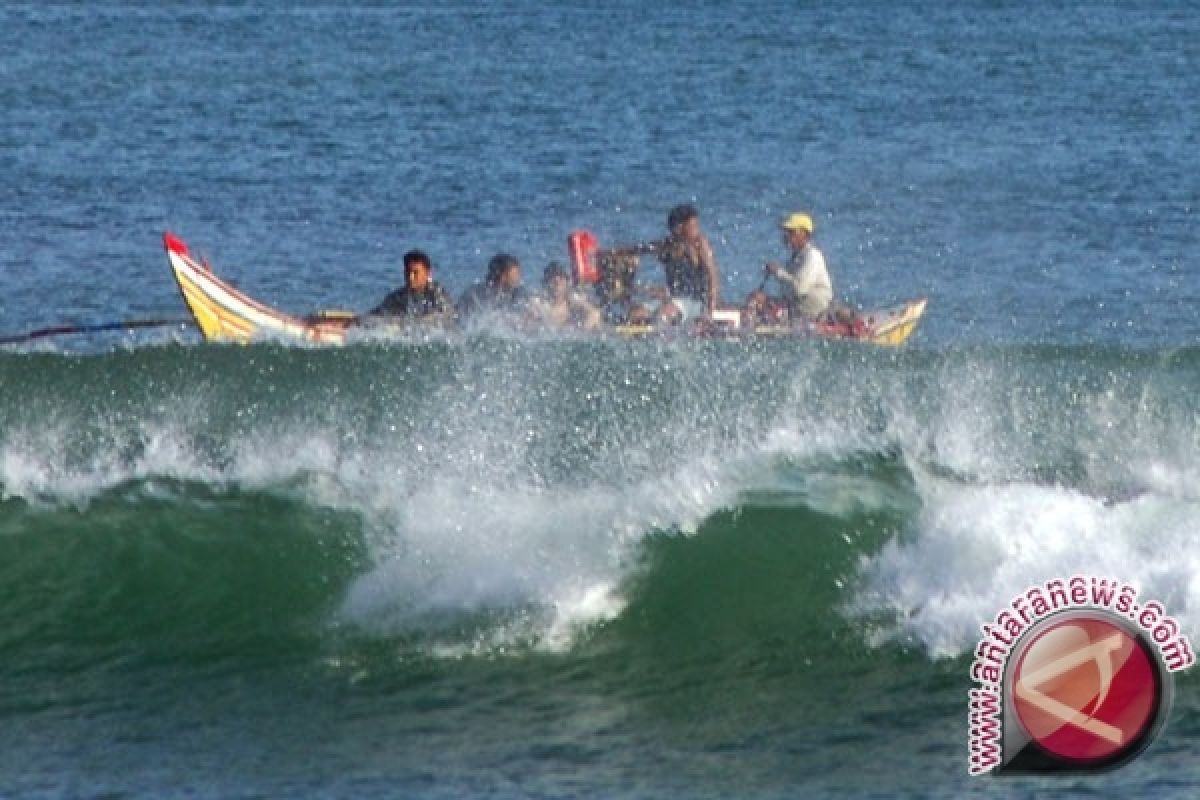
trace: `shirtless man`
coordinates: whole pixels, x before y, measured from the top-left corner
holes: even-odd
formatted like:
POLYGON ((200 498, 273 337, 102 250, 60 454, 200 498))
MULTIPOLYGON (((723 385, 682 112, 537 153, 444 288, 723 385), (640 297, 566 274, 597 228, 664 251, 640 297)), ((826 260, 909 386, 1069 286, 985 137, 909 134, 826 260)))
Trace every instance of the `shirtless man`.
POLYGON ((567 271, 560 263, 552 262, 543 271, 543 290, 534 296, 530 303, 530 313, 535 322, 547 328, 560 329, 570 327, 592 330, 598 329, 602 321, 600 311, 571 286, 567 271))
POLYGON ((680 205, 670 210, 667 220, 668 236, 662 239, 615 249, 609 252, 617 256, 654 254, 663 265, 669 298, 665 300, 659 311, 659 317, 671 322, 684 322, 711 316, 719 301, 719 272, 712 248, 707 238, 701 231, 698 210, 692 205, 680 205))

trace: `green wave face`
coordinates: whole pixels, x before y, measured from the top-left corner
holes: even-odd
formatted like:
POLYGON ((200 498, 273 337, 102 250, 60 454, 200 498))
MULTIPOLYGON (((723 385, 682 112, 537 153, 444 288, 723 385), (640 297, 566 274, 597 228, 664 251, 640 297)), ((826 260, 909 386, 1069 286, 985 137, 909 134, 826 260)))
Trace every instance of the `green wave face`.
MULTIPOLYGON (((26 732, 12 752, 45 767, 22 772, 26 788, 76 774, 72 752, 93 748, 91 719, 105 723, 105 767, 143 760, 148 739, 187 749, 189 767, 245 785, 288 787, 298 764, 337 764, 344 748, 380 747, 395 791, 474 784, 485 764, 586 785, 611 785, 613 774, 642 775, 644 754, 679 767, 654 777, 652 795, 702 784, 721 797, 747 786, 922 790, 929 776, 907 763, 916 748, 939 775, 959 774, 966 663, 981 624, 1023 587, 1056 575, 1093 572, 1136 582, 1190 627, 1200 599, 1194 589, 1199 363, 1196 352, 1034 348, 888 352, 829 344, 530 341, 482 337, 465 342, 353 347, 335 351, 276 347, 159 347, 82 357, 30 353, 0 356, 0 712, 20 715, 26 732), (262 747, 277 751, 269 774, 254 771, 262 747)), ((1185 680, 1178 703, 1194 710, 1185 680)))
POLYGON ((415 652, 456 655, 525 648, 567 651, 583 642, 705 637, 686 633, 694 626, 743 641, 820 639, 852 650, 891 639, 956 653, 970 638, 929 634, 894 622, 925 603, 887 584, 892 566, 948 532, 938 515, 956 507, 967 526, 994 518, 1020 487, 1057 504, 1081 496, 1100 511, 1142 496, 1190 503, 1183 481, 1195 468, 1197 353, 1043 348, 892 352, 808 343, 541 342, 482 338, 470 342, 316 350, 275 347, 161 347, 82 357, 27 353, 0 357, 0 379, 9 390, 0 402, 0 537, 6 641, 34 652, 65 642, 115 651, 134 641, 158 656, 183 653, 212 657, 278 648, 314 652, 343 637, 402 641, 415 652))

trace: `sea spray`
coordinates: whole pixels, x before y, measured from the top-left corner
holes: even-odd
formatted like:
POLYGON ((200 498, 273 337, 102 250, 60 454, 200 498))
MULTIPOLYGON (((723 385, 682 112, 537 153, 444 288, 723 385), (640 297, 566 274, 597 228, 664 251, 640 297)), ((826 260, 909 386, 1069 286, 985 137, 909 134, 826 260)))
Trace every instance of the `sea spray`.
POLYGON ((836 536, 862 566, 829 576, 842 587, 833 607, 871 644, 907 637, 935 655, 953 654, 966 645, 980 609, 1040 569, 1081 570, 1137 561, 1139 577, 1189 620, 1196 603, 1186 561, 1163 556, 1163 542, 1185 551, 1195 510, 1197 353, 1176 350, 1169 356, 1090 348, 974 348, 949 352, 886 351, 819 342, 583 341, 476 335, 462 341, 363 344, 336 350, 283 347, 156 347, 91 356, 0 355, 0 377, 25 391, 0 397, 0 476, 5 530, 34 531, 62 509, 143 501, 164 491, 202 528, 222 524, 207 516, 255 498, 275 498, 340 520, 337 538, 362 549, 352 575, 329 589, 326 623, 380 637, 417 635, 444 648, 495 640, 561 649, 572 645, 571 631, 615 620, 645 588, 647 537, 701 534, 728 513, 793 508, 804 522, 794 536, 836 536))
POLYGON ((1188 555, 1198 513, 1196 503, 1148 493, 1114 503, 1070 489, 1026 484, 971 486, 925 478, 924 509, 911 523, 913 536, 893 539, 879 553, 862 557, 861 583, 849 604, 849 613, 869 616, 882 612, 894 615, 894 623, 875 633, 878 644, 894 637, 911 637, 936 657, 956 656, 970 650, 977 639, 980 622, 1005 594, 1014 594, 1043 575, 1076 574, 1117 575, 1165 599, 1186 625, 1195 625, 1196 608, 1200 608, 1200 586, 1194 579, 1200 564, 1188 555))

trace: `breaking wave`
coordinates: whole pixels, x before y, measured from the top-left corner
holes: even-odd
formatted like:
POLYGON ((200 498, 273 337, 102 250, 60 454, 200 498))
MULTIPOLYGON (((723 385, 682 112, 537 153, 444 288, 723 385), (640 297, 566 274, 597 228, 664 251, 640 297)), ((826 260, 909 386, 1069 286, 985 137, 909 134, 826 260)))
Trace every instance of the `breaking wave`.
POLYGON ((30 353, 2 355, 0 410, 0 585, 6 586, 4 644, 67 642, 103 648, 134 638, 153 652, 229 653, 260 645, 266 652, 325 651, 333 640, 389 641, 436 658, 573 649, 703 624, 754 644, 765 630, 843 650, 900 646, 936 657, 960 655, 974 645, 980 623, 1027 585, 1080 571, 1134 581, 1190 625, 1200 604, 1197 551, 1200 358, 1195 351, 1149 352, 1079 348, 1025 348, 886 352, 830 343, 508 341, 484 336, 464 343, 366 344, 335 351, 263 345, 248 348, 160 346, 89 356, 30 353))

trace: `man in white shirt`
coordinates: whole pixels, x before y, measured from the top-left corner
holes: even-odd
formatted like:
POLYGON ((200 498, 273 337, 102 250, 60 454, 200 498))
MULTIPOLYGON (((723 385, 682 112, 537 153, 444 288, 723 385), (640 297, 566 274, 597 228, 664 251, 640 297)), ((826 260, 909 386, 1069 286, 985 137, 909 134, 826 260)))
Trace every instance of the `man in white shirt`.
POLYGON ((786 301, 793 320, 802 319, 813 320, 830 310, 833 295, 831 282, 822 252, 811 242, 814 222, 808 213, 797 212, 788 215, 781 224, 784 241, 791 251, 791 257, 786 268, 770 261, 766 266, 767 272, 782 284, 786 301))

